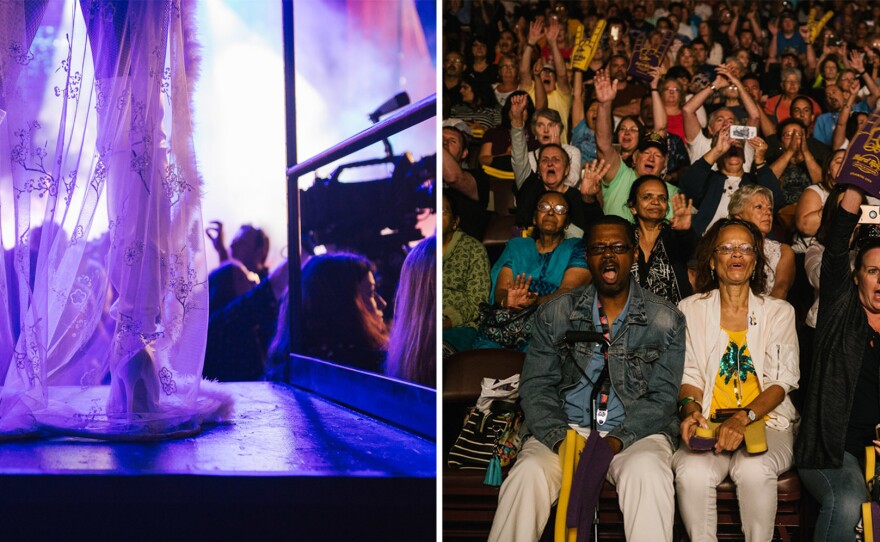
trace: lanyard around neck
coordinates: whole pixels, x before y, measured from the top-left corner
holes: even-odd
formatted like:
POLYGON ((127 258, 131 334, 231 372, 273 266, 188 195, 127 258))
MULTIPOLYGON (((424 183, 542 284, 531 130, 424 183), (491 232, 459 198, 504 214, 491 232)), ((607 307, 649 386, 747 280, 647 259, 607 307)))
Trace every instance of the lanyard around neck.
POLYGON ((609 377, 609 357, 608 350, 611 340, 611 330, 607 315, 597 295, 596 301, 599 315, 599 320, 602 330, 603 335, 606 341, 601 347, 604 358, 604 366, 599 377, 594 385, 590 404, 595 405, 594 411, 595 421, 598 425, 603 425, 607 419, 608 409, 608 401, 610 390, 609 377))

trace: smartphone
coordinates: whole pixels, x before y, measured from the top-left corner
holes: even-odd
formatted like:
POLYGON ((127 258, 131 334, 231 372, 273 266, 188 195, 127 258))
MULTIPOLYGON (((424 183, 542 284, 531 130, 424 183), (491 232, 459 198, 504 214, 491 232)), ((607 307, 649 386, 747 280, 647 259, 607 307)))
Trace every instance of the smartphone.
POLYGON ((735 125, 731 125, 730 128, 730 139, 738 139, 747 140, 756 137, 757 133, 756 127, 751 126, 735 125))
POLYGON ((861 205, 861 215, 859 219, 859 224, 880 224, 880 206, 872 205, 861 205))
POLYGON ((614 41, 618 41, 620 36, 620 27, 617 25, 612 25, 610 31, 610 35, 612 40, 614 41))

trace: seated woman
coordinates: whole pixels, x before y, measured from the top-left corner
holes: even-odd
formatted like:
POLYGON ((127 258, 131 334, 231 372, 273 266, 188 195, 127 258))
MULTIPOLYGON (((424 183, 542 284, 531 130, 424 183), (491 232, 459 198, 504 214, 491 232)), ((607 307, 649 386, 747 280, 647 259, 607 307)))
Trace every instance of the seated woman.
POLYGON ((781 208, 790 205, 795 206, 803 191, 812 184, 821 182, 822 174, 822 162, 823 158, 817 159, 808 145, 807 132, 802 122, 796 118, 792 117, 778 124, 778 132, 783 152, 770 165, 782 185, 785 198, 780 204, 781 208))
MULTIPOLYGON (((561 146, 569 156, 569 161, 573 165, 564 181, 566 185, 574 187, 578 186, 580 180, 581 156, 579 148, 562 142, 562 131, 564 127, 562 119, 559 113, 553 109, 544 108, 536 111, 529 124, 533 136, 539 148, 544 145, 553 144, 561 146)), ((535 173, 538 169, 538 149, 530 152, 528 156, 530 170, 535 173)), ((518 185, 521 177, 517 177, 518 185)))
POLYGON ((761 138, 754 138, 747 143, 754 149, 754 172, 745 172, 744 167, 744 148, 740 142, 729 137, 729 130, 719 130, 713 138, 712 148, 682 173, 680 180, 680 189, 691 199, 699 210, 693 218, 693 226, 696 232, 701 235, 716 221, 727 216, 727 209, 731 194, 742 186, 756 184, 772 190, 775 201, 781 201, 782 193, 780 185, 771 168, 766 165, 765 160, 767 145, 761 138), (718 171, 712 169, 717 162, 718 171))
POLYGON ((635 218, 637 247, 633 273, 640 286, 674 303, 691 294, 691 286, 688 279, 687 262, 692 256, 699 237, 691 227, 692 207, 683 194, 676 194, 672 201, 674 212, 672 222, 666 221, 669 199, 666 185, 657 175, 645 175, 634 180, 627 203, 635 218))
POLYGON ((770 190, 760 185, 746 185, 739 188, 731 195, 728 207, 729 217, 742 219, 755 225, 763 236, 763 260, 766 267, 765 271, 767 278, 762 294, 785 300, 794 281, 795 273, 794 253, 790 245, 766 238, 773 226, 773 208, 774 196, 770 190))
MULTIPOLYGON (((534 231, 531 238, 512 238, 491 271, 492 286, 488 303, 498 305, 495 310, 507 313, 532 312, 534 308, 560 294, 590 282, 590 276, 585 258, 583 242, 580 238, 565 238, 565 230, 569 221, 569 208, 566 200, 560 193, 548 192, 541 196, 533 214, 534 231)), ((494 327, 487 327, 487 319, 481 320, 477 339, 474 346, 480 348, 513 347, 524 351, 527 346, 529 337, 524 333, 499 341, 504 332, 494 327)))
MULTIPOLYGON (((584 179, 580 181, 580 191, 566 184, 573 166, 570 156, 561 145, 552 143, 542 145, 538 152, 538 165, 537 172, 532 172, 528 160, 524 135, 526 100, 524 96, 511 96, 511 115, 512 163, 516 178, 516 224, 520 226, 530 226, 533 221, 533 214, 540 197, 547 192, 558 192, 566 201, 567 216, 566 221, 580 229, 578 237, 582 236, 592 222, 598 217, 603 216, 603 211, 597 200, 599 186, 594 169, 588 166, 584 173, 584 179)), ((603 166, 602 173, 607 172, 607 166, 603 166)))
POLYGON ((822 173, 822 179, 819 183, 809 185, 804 191, 798 201, 795 213, 795 224, 797 231, 792 249, 797 253, 804 253, 813 242, 814 237, 819 227, 825 203, 835 184, 834 180, 841 168, 847 151, 841 149, 831 153, 824 163, 822 173))
POLYGON ((442 283, 443 353, 444 357, 455 352, 469 349, 476 337, 477 323, 480 303, 486 302, 489 296, 490 285, 489 262, 485 247, 482 243, 458 229, 459 221, 457 209, 453 201, 444 194, 442 200, 442 256, 443 268, 442 283))
POLYGON ((722 219, 708 230, 697 250, 696 294, 682 301, 678 306, 687 319, 685 366, 679 404, 682 444, 673 457, 676 491, 680 513, 691 540, 710 540, 716 537, 716 487, 729 475, 736 485, 745 539, 755 541, 772 539, 777 503, 777 477, 792 466, 793 425, 798 415, 787 394, 797 387, 799 372, 794 310, 788 303, 762 295, 766 278, 761 233, 753 224, 739 219, 722 219), (707 421, 721 408, 742 409, 718 427, 713 452, 699 452, 691 449, 690 440, 695 434, 697 426, 708 427, 707 421), (740 448, 746 426, 758 419, 766 420, 767 453, 753 456, 740 448))
MULTIPOLYGON (((859 220, 863 194, 860 189, 848 185, 827 233, 822 265, 819 307, 809 387, 805 396, 803 415, 795 448, 795 463, 804 486, 821 504, 814 531, 816 540, 854 540, 862 503, 867 500, 864 473, 861 463, 865 455, 865 448, 872 445, 880 453, 874 429, 880 421, 880 390, 877 383, 880 370, 880 300, 877 277, 880 266, 880 237, 863 237, 857 242, 854 269, 851 265, 850 238, 859 220)), ((844 178, 837 178, 839 184, 847 184, 844 178)))
POLYGON ((303 352, 307 355, 364 370, 380 373, 384 359, 388 334, 382 311, 387 305, 384 299, 377 293, 373 264, 362 256, 350 253, 334 253, 311 257, 302 268, 302 321, 303 352))
POLYGON ((501 124, 501 109, 490 87, 483 84, 472 75, 468 74, 462 78, 460 85, 461 103, 452 106, 449 117, 461 119, 467 123, 471 129, 475 139, 481 140, 485 131, 501 124))

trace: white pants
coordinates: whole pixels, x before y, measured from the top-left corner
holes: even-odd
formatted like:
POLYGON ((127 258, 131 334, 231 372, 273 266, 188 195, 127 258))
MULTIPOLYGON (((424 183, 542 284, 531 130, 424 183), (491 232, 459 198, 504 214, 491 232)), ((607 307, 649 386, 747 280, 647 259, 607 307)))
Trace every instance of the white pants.
POLYGON ((766 431, 768 451, 759 455, 750 455, 742 448, 733 453, 693 452, 682 445, 673 458, 676 491, 680 513, 691 542, 717 541, 717 513, 716 488, 729 474, 736 486, 743 532, 746 540, 751 542, 766 541, 772 538, 777 507, 777 483, 778 475, 790 469, 792 462, 793 433, 787 430, 775 430, 768 427, 766 431))
MULTIPOLYGON (((674 495, 671 465, 673 450, 665 435, 656 434, 639 440, 613 458, 606 478, 616 486, 619 497, 619 505, 624 515, 624 527, 627 540, 635 542, 644 541, 671 540, 674 516, 674 495)), ((536 541, 540 538, 548 520, 552 506, 558 498, 562 481, 562 471, 558 455, 535 438, 531 438, 526 441, 500 490, 499 501, 489 538, 490 542, 507 542, 536 541)))

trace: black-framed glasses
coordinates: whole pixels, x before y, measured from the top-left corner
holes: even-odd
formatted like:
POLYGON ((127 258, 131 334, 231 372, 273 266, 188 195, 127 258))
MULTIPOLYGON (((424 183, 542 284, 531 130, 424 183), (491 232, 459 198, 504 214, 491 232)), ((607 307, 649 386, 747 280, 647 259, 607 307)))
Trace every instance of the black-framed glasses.
POLYGON ((566 215, 568 210, 564 205, 560 204, 552 205, 546 202, 542 202, 537 205, 537 210, 541 212, 549 212, 552 210, 555 214, 560 215, 566 215))
POLYGON ((605 244, 592 245, 587 248, 587 252, 591 255, 603 255, 610 249, 615 254, 623 254, 629 251, 632 247, 629 245, 622 243, 617 243, 609 245, 605 244))
POLYGON ((740 245, 728 244, 719 245, 715 247, 714 252, 724 255, 729 255, 735 252, 745 255, 751 255, 755 253, 755 246, 745 243, 740 245))

